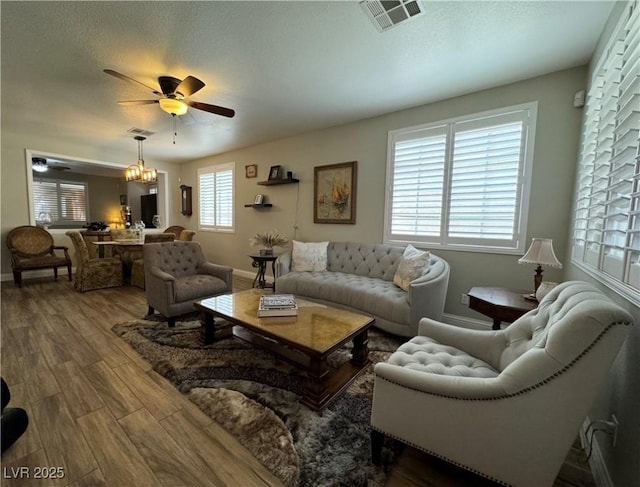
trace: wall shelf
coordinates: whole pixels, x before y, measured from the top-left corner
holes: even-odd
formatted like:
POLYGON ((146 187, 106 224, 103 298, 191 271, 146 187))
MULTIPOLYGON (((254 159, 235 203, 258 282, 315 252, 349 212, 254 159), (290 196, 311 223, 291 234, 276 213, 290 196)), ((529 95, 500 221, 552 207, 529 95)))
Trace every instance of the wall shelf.
POLYGON ((274 179, 263 181, 257 182, 258 185, 269 186, 273 185, 290 184, 298 183, 299 181, 300 180, 293 178, 289 178, 291 179, 274 179))
POLYGON ((266 203, 262 204, 245 204, 244 207, 252 207, 256 209, 264 208, 268 208, 272 207, 272 204, 270 203, 266 203))

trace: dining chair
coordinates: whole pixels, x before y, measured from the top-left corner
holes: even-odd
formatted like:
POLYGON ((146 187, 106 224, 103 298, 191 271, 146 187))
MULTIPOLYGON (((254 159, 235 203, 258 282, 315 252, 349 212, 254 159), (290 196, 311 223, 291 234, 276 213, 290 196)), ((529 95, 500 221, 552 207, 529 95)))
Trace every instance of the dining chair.
POLYGON ((72 262, 66 246, 56 246, 52 235, 46 230, 40 227, 32 226, 20 226, 11 230, 7 235, 6 244, 10 251, 14 282, 17 287, 22 287, 22 272, 53 268, 54 277, 57 281, 59 267, 67 267, 69 281, 72 281, 72 262), (64 252, 63 256, 55 254, 56 249, 64 252))

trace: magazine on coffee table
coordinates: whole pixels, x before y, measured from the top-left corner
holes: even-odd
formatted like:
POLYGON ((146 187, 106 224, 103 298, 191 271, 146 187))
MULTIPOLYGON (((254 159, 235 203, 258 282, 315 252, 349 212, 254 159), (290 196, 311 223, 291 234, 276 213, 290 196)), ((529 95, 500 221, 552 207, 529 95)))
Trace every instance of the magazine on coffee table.
POLYGON ((273 294, 269 295, 261 295, 258 310, 258 317, 285 316, 296 316, 298 312, 298 307, 295 298, 292 294, 273 294))

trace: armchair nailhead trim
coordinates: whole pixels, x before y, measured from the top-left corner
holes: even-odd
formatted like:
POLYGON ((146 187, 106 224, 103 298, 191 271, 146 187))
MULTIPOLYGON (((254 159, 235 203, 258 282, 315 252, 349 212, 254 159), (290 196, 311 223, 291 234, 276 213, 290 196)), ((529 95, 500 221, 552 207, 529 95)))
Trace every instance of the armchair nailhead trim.
POLYGON ((451 464, 459 467, 497 483, 506 486, 511 486, 511 485, 477 470, 456 461, 452 460, 447 457, 415 444, 402 439, 373 426, 371 428, 389 437, 422 451, 447 462, 451 464))
POLYGON ((625 322, 615 322, 608 325, 584 351, 563 368, 552 375, 533 385, 517 392, 500 396, 484 398, 463 398, 441 394, 437 394, 410 387, 385 378, 376 376, 376 378, 393 384, 397 386, 418 392, 424 394, 451 399, 465 401, 487 401, 502 400, 522 395, 532 391, 550 382, 564 373, 589 352, 613 326, 620 325, 629 326, 633 323, 625 322))

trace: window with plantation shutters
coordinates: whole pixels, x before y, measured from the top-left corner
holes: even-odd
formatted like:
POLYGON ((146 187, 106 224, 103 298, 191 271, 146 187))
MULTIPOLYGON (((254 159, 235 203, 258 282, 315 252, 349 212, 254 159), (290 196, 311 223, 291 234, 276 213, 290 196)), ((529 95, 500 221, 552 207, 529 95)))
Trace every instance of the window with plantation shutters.
POLYGON ((216 166, 198 169, 199 207, 199 228, 203 230, 212 230, 217 231, 230 232, 234 230, 234 164, 225 164, 216 166))
POLYGON ((523 253, 533 143, 537 104, 530 103, 499 110, 391 132, 389 138, 388 180, 386 196, 385 240, 389 242, 422 244, 451 249, 512 253, 523 253))
POLYGON ((33 182, 34 216, 34 220, 38 222, 40 214, 46 212, 50 213, 52 220, 51 227, 67 228, 80 227, 86 223, 88 211, 87 206, 87 187, 86 183, 47 179, 43 179, 33 182))
POLYGON ((573 262, 596 278, 609 285, 636 303, 640 304, 640 160, 639 154, 640 118, 640 11, 637 1, 628 4, 606 47, 593 73, 588 91, 583 121, 573 231, 573 262))

